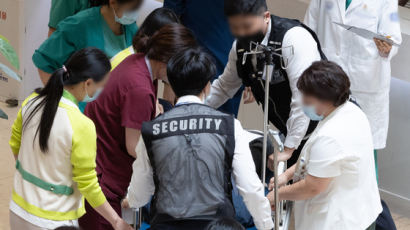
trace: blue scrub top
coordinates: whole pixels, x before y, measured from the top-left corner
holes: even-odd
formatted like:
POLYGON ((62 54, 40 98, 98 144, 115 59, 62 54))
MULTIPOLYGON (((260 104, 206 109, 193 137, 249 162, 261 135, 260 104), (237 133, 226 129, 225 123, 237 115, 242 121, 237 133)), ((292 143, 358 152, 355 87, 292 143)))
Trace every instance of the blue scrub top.
POLYGON ((164 7, 172 9, 181 19, 183 25, 192 30, 195 35, 198 42, 212 54, 216 60, 218 75, 222 73, 228 60, 229 52, 232 47, 234 39, 232 35, 226 18, 224 14, 224 0, 164 0, 164 7))
MULTIPOLYGON (((48 73, 51 73, 62 66, 73 53, 81 49, 88 47, 95 47, 100 49, 105 52, 108 56, 105 43, 107 39, 105 38, 103 29, 106 22, 105 21, 100 12, 101 7, 94 7, 80 12, 73 16, 67 18, 59 23, 56 31, 34 52, 32 59, 36 67, 48 73)), ((132 39, 138 28, 136 24, 132 24, 123 26, 125 42, 125 47, 132 45, 132 39)), ((113 47, 106 47, 110 50, 113 47)))

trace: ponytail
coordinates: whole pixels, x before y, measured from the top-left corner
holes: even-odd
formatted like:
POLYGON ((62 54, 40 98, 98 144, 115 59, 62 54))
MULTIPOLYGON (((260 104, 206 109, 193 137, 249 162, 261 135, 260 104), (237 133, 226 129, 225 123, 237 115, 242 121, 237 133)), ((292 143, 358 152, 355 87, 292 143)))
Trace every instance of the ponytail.
POLYGON ((62 96, 64 88, 63 81, 68 75, 67 71, 61 68, 54 72, 46 85, 43 89, 37 89, 38 96, 29 103, 34 104, 39 98, 43 98, 33 109, 29 114, 27 118, 23 124, 23 130, 29 122, 38 111, 43 108, 39 126, 38 126, 34 137, 34 141, 39 132, 39 144, 41 151, 46 152, 48 151, 48 141, 60 100, 62 96))
POLYGON ((95 48, 85 48, 73 54, 67 62, 67 67, 65 66, 55 71, 43 89, 37 89, 38 96, 31 100, 27 106, 30 107, 34 105, 37 100, 39 102, 24 119, 23 126, 23 132, 36 113, 43 109, 40 120, 33 141, 35 140, 37 135, 39 134, 39 144, 41 151, 46 152, 48 151, 48 141, 60 101, 64 90, 64 86, 69 85, 75 85, 91 78, 96 82, 101 81, 111 68, 109 60, 103 52, 95 48))

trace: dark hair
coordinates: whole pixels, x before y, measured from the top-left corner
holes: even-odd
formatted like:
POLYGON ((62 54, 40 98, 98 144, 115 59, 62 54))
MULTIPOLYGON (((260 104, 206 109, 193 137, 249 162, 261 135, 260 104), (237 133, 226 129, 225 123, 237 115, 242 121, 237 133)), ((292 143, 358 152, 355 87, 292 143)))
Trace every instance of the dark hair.
MULTIPOLYGON (((109 5, 109 0, 89 0, 91 8, 92 7, 96 6, 109 5)), ((121 4, 135 1, 137 0, 117 0, 117 2, 121 4)), ((141 4, 143 0, 139 0, 141 4)))
POLYGON ((227 17, 239 15, 259 15, 264 12, 268 10, 268 8, 265 0, 225 0, 224 5, 224 12, 227 17))
POLYGON ((205 230, 245 230, 245 228, 238 222, 234 219, 230 218, 221 218, 211 222, 206 228, 205 230))
POLYGON ((191 31, 182 25, 174 23, 163 27, 158 31, 150 38, 143 38, 139 40, 135 46, 135 49, 139 52, 144 53, 150 59, 162 62, 167 63, 171 57, 181 50, 198 45, 191 31))
POLYGON ((216 67, 214 63, 213 58, 199 47, 185 49, 179 52, 170 59, 167 66, 167 74, 169 82, 173 90, 177 97, 188 95, 199 95, 206 86, 216 74, 216 67))
POLYGON ((321 100, 328 101, 332 102, 333 105, 337 107, 341 105, 346 102, 349 98, 350 92, 350 83, 349 79, 347 75, 340 66, 335 63, 328 61, 317 61, 312 64, 309 68, 305 70, 300 78, 297 83, 297 87, 303 94, 313 96, 321 100))
POLYGON ((67 61, 64 67, 59 69, 54 72, 46 85, 43 89, 37 89, 38 96, 33 99, 28 106, 32 106, 37 100, 42 99, 39 102, 28 115, 23 124, 23 128, 26 127, 35 114, 43 107, 41 118, 34 139, 39 132, 39 141, 40 149, 44 152, 48 152, 48 141, 60 100, 63 94, 64 86, 77 84, 85 81, 91 78, 96 82, 101 81, 111 68, 110 62, 106 55, 100 50, 96 48, 85 48, 74 53, 67 61))
POLYGON ((133 38, 133 44, 134 50, 137 50, 136 47, 140 39, 149 39, 152 35, 163 27, 163 26, 174 23, 180 23, 180 21, 176 15, 172 10, 165 8, 159 8, 157 9, 156 9, 148 15, 133 38))

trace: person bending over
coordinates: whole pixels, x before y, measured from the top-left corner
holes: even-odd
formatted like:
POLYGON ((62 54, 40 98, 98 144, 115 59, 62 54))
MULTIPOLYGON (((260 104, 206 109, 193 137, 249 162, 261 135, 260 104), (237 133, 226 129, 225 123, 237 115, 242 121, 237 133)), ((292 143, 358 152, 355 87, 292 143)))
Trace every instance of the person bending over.
POLYGON ((300 93, 296 86, 297 81, 304 70, 314 62, 326 58, 321 50, 317 37, 308 27, 296 20, 278 17, 269 13, 265 0, 226 0, 224 11, 233 34, 237 38, 231 49, 228 63, 223 74, 213 82, 210 95, 207 101, 208 105, 217 108, 234 95, 242 85, 250 88, 257 103, 264 104, 265 86, 264 61, 261 55, 255 56, 248 56, 243 64, 244 53, 250 50, 251 41, 273 48, 282 55, 283 59, 275 55, 273 56, 274 68, 271 78, 269 101, 269 121, 285 135, 285 151, 278 156, 281 161, 289 160, 287 165, 292 166, 297 160, 299 154, 305 142, 307 134, 311 133, 316 124, 303 114, 300 93))
POLYGON ((191 48, 184 50, 172 57, 167 66, 168 80, 178 98, 176 107, 151 121, 143 123, 141 131, 142 137, 136 148, 137 158, 133 165, 133 173, 130 186, 128 190, 127 198, 131 207, 142 207, 153 197, 151 205, 151 229, 205 229, 210 222, 218 218, 234 216, 231 198, 232 185, 231 180, 232 175, 258 229, 271 229, 273 225, 269 202, 264 195, 264 187, 256 174, 247 136, 239 121, 231 116, 204 105, 204 101, 210 90, 210 81, 215 74, 216 68, 210 56, 199 48, 191 48))

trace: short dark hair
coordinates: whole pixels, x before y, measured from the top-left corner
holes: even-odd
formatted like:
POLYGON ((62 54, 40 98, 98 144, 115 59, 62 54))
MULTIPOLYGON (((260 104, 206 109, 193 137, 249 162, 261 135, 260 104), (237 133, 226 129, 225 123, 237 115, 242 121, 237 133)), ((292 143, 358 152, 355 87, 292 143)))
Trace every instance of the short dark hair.
POLYGON ((160 8, 156 9, 148 15, 133 38, 133 46, 135 50, 139 40, 142 39, 151 37, 154 33, 161 29, 163 26, 174 23, 180 23, 180 22, 177 16, 171 9, 163 8, 160 8))
POLYGON ((305 70, 300 78, 297 83, 297 87, 303 94, 315 97, 321 100, 327 101, 331 102, 334 106, 338 107, 344 103, 349 99, 350 91, 350 83, 349 79, 347 75, 340 66, 333 62, 327 61, 317 61, 312 64, 309 68, 305 70))
POLYGON ((246 15, 258 15, 268 10, 268 8, 265 0, 225 0, 224 5, 224 12, 227 17, 239 15, 241 14, 246 15))
POLYGON ((221 218, 211 222, 206 228, 205 230, 245 230, 245 228, 238 222, 234 219, 230 218, 221 218))
POLYGON ((213 58, 207 53, 198 47, 194 47, 183 50, 179 52, 169 60, 167 67, 167 74, 169 82, 173 90, 177 97, 181 97, 187 95, 199 95, 206 86, 216 74, 216 67, 214 63, 213 58))

